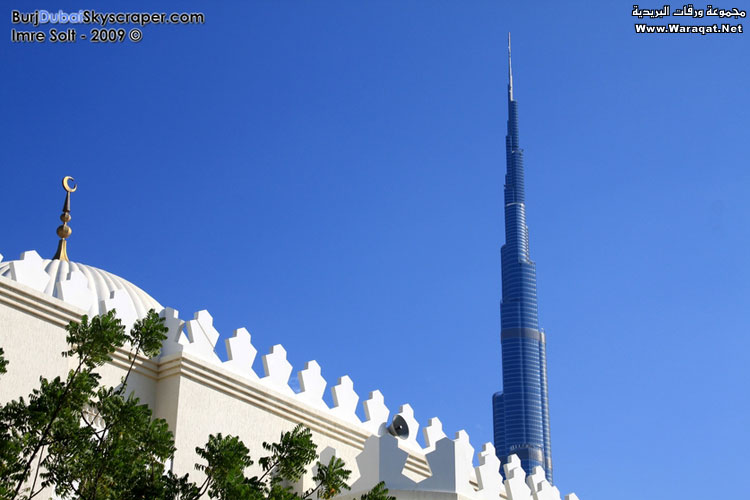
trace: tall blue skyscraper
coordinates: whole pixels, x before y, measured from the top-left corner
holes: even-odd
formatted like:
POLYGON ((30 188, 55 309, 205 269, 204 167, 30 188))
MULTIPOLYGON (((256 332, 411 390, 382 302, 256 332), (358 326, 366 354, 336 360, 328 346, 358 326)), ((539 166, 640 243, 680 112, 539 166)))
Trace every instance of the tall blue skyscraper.
POLYGON ((530 260, 528 230, 525 219, 523 151, 519 146, 518 105, 514 98, 509 35, 508 46, 509 80, 508 89, 508 116, 506 142, 506 159, 507 167, 504 192, 505 242, 501 250, 502 276, 501 333, 503 391, 493 394, 493 422, 496 453, 504 464, 509 454, 516 454, 521 460, 523 468, 529 473, 537 466, 544 467, 548 481, 552 482, 552 471, 546 366, 545 335, 538 327, 538 316, 535 263, 530 260))

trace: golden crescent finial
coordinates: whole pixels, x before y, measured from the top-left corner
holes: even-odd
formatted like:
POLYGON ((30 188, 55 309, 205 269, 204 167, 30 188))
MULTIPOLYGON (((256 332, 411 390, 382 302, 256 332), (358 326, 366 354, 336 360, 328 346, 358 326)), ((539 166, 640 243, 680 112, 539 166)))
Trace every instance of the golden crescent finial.
POLYGON ((70 194, 77 190, 77 184, 75 184, 71 187, 69 183, 75 179, 71 176, 65 176, 62 181, 62 185, 66 192, 65 200, 60 218, 63 224, 57 228, 57 234, 60 238, 57 251, 53 259, 64 261, 68 261, 67 250, 67 243, 66 239, 72 234, 72 229, 68 226, 68 222, 71 220, 70 211, 70 194))
POLYGON ((62 184, 65 190, 70 193, 75 192, 77 189, 77 184, 74 184, 71 188, 68 183, 68 182, 72 180, 72 181, 76 180, 73 177, 69 176, 65 176, 62 181, 62 184))

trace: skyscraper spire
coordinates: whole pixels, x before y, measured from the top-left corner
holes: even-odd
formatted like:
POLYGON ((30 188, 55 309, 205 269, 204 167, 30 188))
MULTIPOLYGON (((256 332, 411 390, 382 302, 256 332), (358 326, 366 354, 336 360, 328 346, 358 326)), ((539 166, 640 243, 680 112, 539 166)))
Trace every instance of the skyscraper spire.
POLYGON ((509 100, 513 100, 513 79, 512 75, 511 56, 511 34, 512 33, 508 32, 508 67, 509 77, 508 92, 509 100))
POLYGON ((544 469, 548 480, 552 483, 552 473, 547 386, 545 334, 539 329, 538 318, 535 263, 530 258, 528 230, 526 225, 523 153, 519 143, 518 103, 514 98, 509 36, 508 59, 509 67, 507 132, 506 139, 506 171, 504 192, 505 242, 501 250, 502 275, 501 330, 503 391, 493 395, 493 425, 496 454, 504 464, 510 454, 515 454, 520 458, 523 468, 529 473, 538 465, 544 469))

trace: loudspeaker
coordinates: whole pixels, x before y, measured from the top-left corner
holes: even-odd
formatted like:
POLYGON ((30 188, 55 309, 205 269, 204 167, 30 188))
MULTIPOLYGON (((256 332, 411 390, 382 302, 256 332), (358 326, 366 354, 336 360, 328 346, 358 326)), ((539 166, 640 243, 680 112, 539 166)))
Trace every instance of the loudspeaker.
POLYGON ((398 438, 403 439, 407 439, 409 435, 408 425, 404 418, 399 415, 395 415, 392 422, 387 428, 388 432, 392 435, 398 438))

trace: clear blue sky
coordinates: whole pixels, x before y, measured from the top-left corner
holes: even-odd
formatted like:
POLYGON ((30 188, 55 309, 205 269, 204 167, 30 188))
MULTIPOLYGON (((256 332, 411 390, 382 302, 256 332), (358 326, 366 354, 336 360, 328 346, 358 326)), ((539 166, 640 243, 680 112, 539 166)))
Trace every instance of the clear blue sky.
MULTIPOLYGON (((70 258, 122 275, 189 320, 196 309, 209 309, 223 338, 245 325, 261 355, 282 342, 297 372, 310 359, 318 360, 330 385, 348 373, 362 398, 380 388, 391 410, 410 402, 421 424, 438 415, 450 435, 465 427, 476 449, 491 438, 491 394, 500 389, 499 301, 506 106, 506 35, 513 32, 514 79, 526 165, 527 210, 532 258, 537 262, 541 326, 547 331, 553 457, 556 481, 562 492, 576 491, 583 500, 711 498, 717 487, 734 495, 732 477, 748 467, 748 339, 750 176, 748 171, 750 35, 636 35, 631 2, 422 1, 317 1, 181 3, 180 10, 205 12, 204 26, 147 26, 139 44, 10 44, 10 9, 175 10, 164 2, 56 3, 5 2, 6 40, 1 46, 3 233, 0 248, 7 261, 32 248, 51 258, 63 195, 59 179, 72 174, 81 185, 72 202, 70 258)), ((750 9, 748 1, 720 7, 750 9)))

